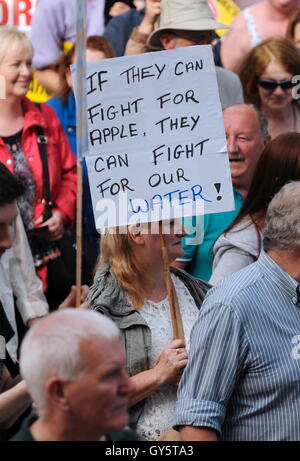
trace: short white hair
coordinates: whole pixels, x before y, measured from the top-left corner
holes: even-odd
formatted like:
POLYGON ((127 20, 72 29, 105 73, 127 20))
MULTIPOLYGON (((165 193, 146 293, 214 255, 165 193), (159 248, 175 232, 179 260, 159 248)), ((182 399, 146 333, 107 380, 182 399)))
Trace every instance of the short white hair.
POLYGON ((33 48, 32 44, 29 39, 24 32, 22 32, 16 28, 12 27, 0 27, 0 62, 2 62, 6 55, 13 55, 21 53, 24 53, 24 51, 28 51, 32 58, 33 56, 33 48))
POLYGON ((119 331, 115 324, 108 318, 97 312, 86 309, 67 309, 52 313, 35 323, 30 329, 25 337, 21 347, 20 367, 21 373, 28 387, 29 392, 35 404, 40 415, 44 413, 48 404, 48 399, 45 389, 45 385, 48 379, 52 376, 56 376, 65 381, 76 379, 86 369, 82 359, 80 346, 82 342, 89 341, 95 337, 99 338, 103 338, 104 341, 119 338, 119 331))
POLYGON ((259 124, 260 129, 260 133, 262 137, 263 141, 269 134, 268 127, 268 120, 264 113, 259 110, 254 104, 246 103, 242 103, 240 104, 234 104, 230 106, 225 107, 223 110, 223 114, 228 110, 226 109, 236 108, 253 110, 256 113, 259 124))
POLYGON ((300 181, 291 181, 282 187, 273 198, 268 207, 267 211, 265 228, 263 233, 264 237, 264 248, 266 251, 271 249, 284 250, 291 250, 300 249, 300 181))

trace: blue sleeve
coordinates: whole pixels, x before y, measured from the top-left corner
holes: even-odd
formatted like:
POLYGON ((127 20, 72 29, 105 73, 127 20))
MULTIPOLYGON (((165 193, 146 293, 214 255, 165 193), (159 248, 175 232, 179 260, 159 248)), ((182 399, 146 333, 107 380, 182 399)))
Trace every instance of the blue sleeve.
POLYGON ((131 10, 127 12, 113 18, 109 21, 107 25, 105 30, 104 35, 107 39, 112 47, 114 52, 116 56, 123 56, 126 45, 129 38, 132 32, 133 28, 140 24, 143 18, 143 14, 139 11, 131 10))
POLYGON ((55 97, 46 101, 46 105, 47 104, 52 107, 55 111, 58 117, 61 118, 59 117, 61 110, 62 104, 61 102, 61 98, 59 97, 55 97))
POLYGON ((212 302, 209 294, 202 307, 198 318, 192 331, 189 358, 188 363, 179 385, 176 415, 176 426, 191 426, 212 428, 220 433, 225 417, 227 405, 235 388, 237 382, 246 365, 248 350, 248 342, 241 321, 235 312, 228 306, 212 302))

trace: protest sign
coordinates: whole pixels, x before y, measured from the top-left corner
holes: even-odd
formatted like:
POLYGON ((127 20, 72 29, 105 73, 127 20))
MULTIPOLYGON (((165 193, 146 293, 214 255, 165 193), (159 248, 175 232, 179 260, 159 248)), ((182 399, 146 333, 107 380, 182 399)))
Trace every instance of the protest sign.
POLYGON ((212 53, 210 46, 195 46, 169 51, 164 51, 135 56, 116 58, 87 64, 87 106, 89 155, 86 159, 96 225, 97 229, 125 225, 135 222, 149 222, 172 217, 190 216, 204 213, 221 212, 233 209, 233 194, 221 108, 212 53))

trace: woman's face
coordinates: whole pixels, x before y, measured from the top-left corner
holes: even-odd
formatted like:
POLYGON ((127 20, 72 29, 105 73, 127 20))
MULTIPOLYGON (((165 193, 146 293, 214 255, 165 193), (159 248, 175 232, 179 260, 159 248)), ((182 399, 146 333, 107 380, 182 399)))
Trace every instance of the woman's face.
MULTIPOLYGON (((102 51, 88 48, 87 50, 86 48, 86 62, 92 62, 99 61, 106 58, 106 54, 102 51)), ((67 69, 66 74, 66 78, 68 86, 72 89, 73 89, 73 85, 72 80, 71 73, 69 69, 67 69)), ((72 64, 76 63, 75 55, 72 64)))
POLYGON ((23 50, 22 52, 14 54, 8 52, 0 64, 0 73, 5 79, 5 89, 6 97, 13 96, 21 97, 25 96, 29 88, 30 83, 32 78, 32 53, 28 50, 23 50))
MULTIPOLYGON (((183 256, 183 251, 181 243, 181 239, 186 235, 186 231, 182 225, 180 219, 174 219, 176 220, 164 221, 162 231, 164 235, 164 239, 165 243, 168 253, 170 263, 174 261, 175 259, 183 256)), ((151 233, 144 235, 146 247, 148 248, 149 253, 153 255, 157 254, 158 258, 156 258, 160 260, 161 256, 160 237, 158 231, 158 223, 153 223, 155 228, 151 228, 151 233)))
POLYGON ((99 61, 106 58, 106 56, 104 52, 99 50, 91 49, 87 49, 86 52, 86 61, 88 62, 92 62, 99 61))
MULTIPOLYGON (((283 111, 291 104, 292 100, 292 88, 288 89, 284 89, 278 85, 275 89, 268 89, 263 87, 258 84, 258 91, 261 103, 260 109, 272 110, 278 112, 283 111)), ((278 82, 283 82, 292 79, 292 74, 283 69, 279 64, 272 60, 268 65, 259 79, 262 80, 268 80, 278 82)))

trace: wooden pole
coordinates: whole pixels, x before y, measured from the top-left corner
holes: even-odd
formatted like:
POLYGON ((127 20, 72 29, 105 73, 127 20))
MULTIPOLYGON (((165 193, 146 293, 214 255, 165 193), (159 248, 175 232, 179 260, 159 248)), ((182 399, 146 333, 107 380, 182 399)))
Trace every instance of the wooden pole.
POLYGON ((79 307, 81 303, 80 299, 81 291, 81 278, 82 256, 82 189, 83 191, 82 182, 82 162, 78 161, 77 164, 77 196, 76 219, 76 307, 79 307))
POLYGON ((76 243, 76 307, 80 307, 82 254, 82 168, 82 159, 88 152, 87 124, 86 97, 86 18, 87 14, 86 5, 86 0, 76 0, 76 48, 75 52, 76 70, 75 86, 76 112, 76 126, 77 164, 77 200, 76 243))
POLYGON ((173 339, 179 339, 180 337, 178 325, 176 309, 175 302, 175 297, 174 288, 171 277, 170 271, 170 267, 167 248, 166 248, 164 236, 162 232, 162 224, 160 221, 159 225, 160 243, 162 254, 163 268, 165 277, 166 285, 168 296, 170 310, 172 326, 173 330, 173 339))

